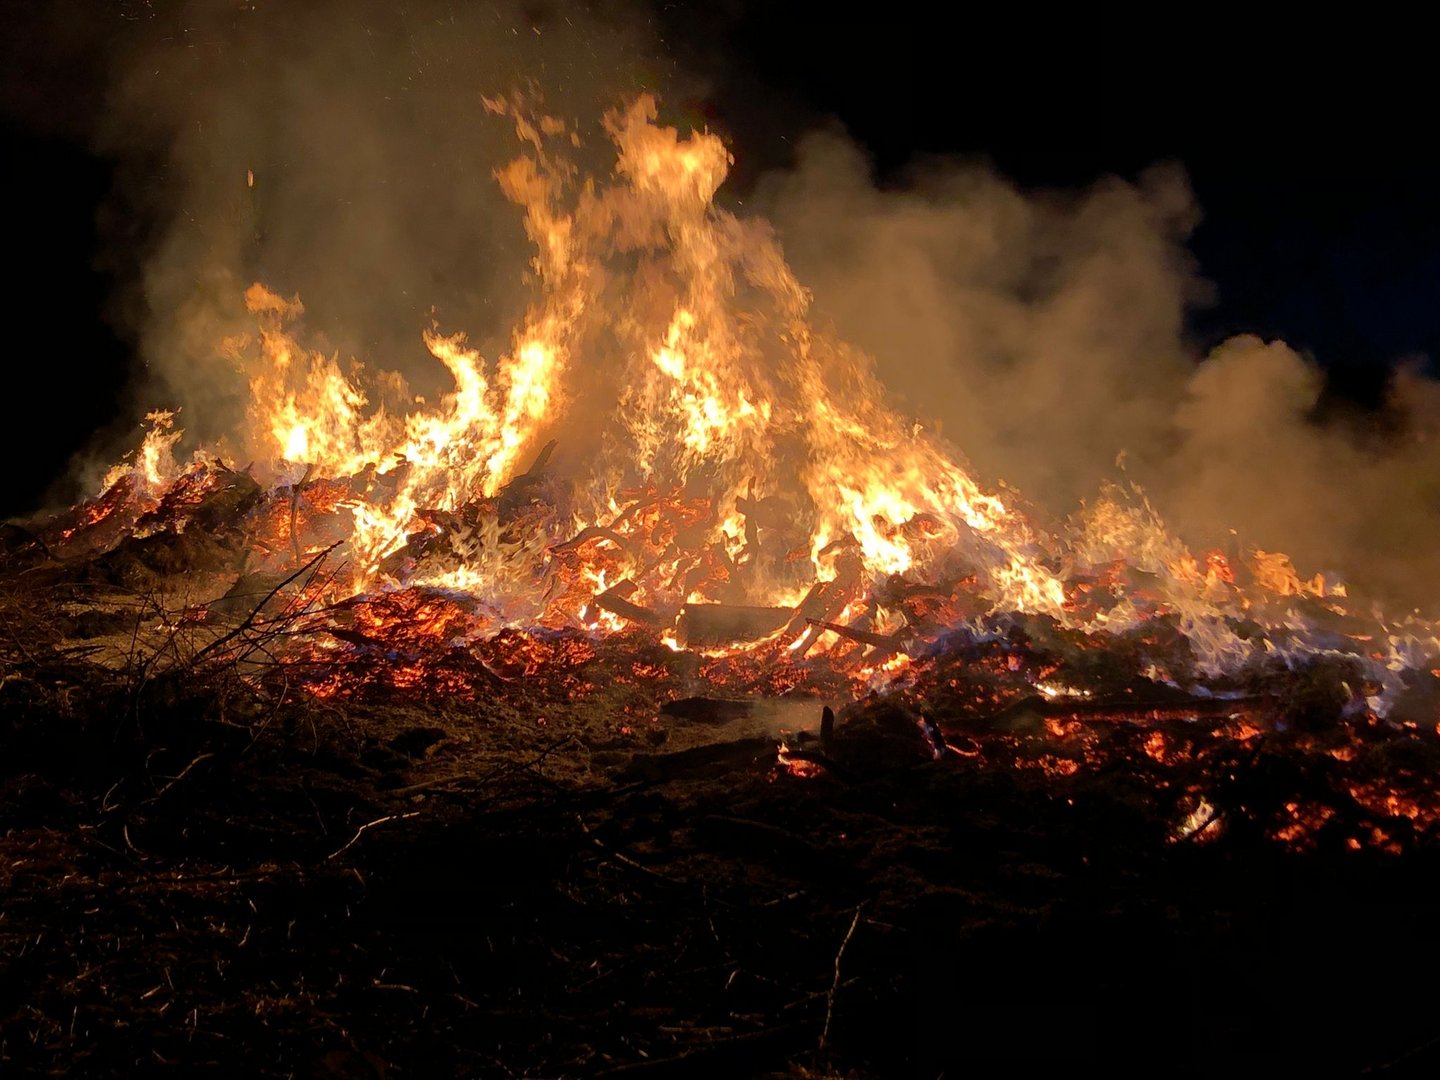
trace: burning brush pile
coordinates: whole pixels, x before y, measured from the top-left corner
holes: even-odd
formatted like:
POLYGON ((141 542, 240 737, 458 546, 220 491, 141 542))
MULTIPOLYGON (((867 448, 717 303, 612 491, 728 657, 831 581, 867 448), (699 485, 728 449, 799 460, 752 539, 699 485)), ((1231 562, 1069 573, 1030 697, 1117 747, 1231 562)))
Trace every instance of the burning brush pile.
POLYGON ((891 409, 869 359, 822 329, 768 229, 713 204, 731 159, 717 137, 660 126, 646 97, 605 117, 614 174, 591 177, 575 164, 579 134, 517 100, 486 102, 514 127, 524 152, 496 174, 533 240, 530 305, 498 360, 438 326, 422 339, 454 386, 428 401, 401 379, 306 346, 303 304, 256 283, 244 293, 251 328, 215 344, 249 386, 247 417, 229 438, 182 457, 176 415, 152 413, 144 441, 82 506, 5 528, 0 556, 0 793, 8 814, 0 849, 0 1066, 124 1076, 182 1063, 230 1074, 383 1077, 394 1062, 419 1075, 923 1075, 1016 1057, 1214 1071, 1278 1052, 1288 1066, 1433 1062, 1433 1010, 1422 995, 1392 993, 1408 956, 1437 944, 1430 893, 1440 814, 1440 626, 1393 615, 1272 551, 1190 551, 1137 489, 1113 487, 1063 522, 978 482, 947 442, 891 409))
POLYGON ((870 751, 942 759, 968 756, 1061 781, 1122 761, 1153 774, 1179 840, 1217 837, 1241 811, 1211 789, 1212 767, 1282 740, 1314 775, 1306 793, 1264 810, 1259 826, 1281 844, 1400 847, 1433 831, 1440 809, 1430 762, 1436 753, 1438 627, 1414 617, 1390 618, 1324 577, 1303 578, 1285 555, 1258 550, 1192 553, 1137 491, 1112 487, 1072 520, 1046 523, 1013 492, 983 489, 946 442, 891 410, 867 358, 823 332, 767 227, 713 205, 731 158, 718 138, 657 125, 655 102, 644 97, 604 118, 616 154, 613 177, 584 176, 567 155, 579 136, 519 99, 485 102, 512 122, 525 152, 496 174, 533 240, 533 300, 504 356, 488 362, 459 334, 432 328, 422 340, 454 385, 433 403, 410 393, 403 378, 306 349, 301 302, 254 284, 244 295, 255 329, 217 344, 250 385, 244 430, 180 464, 174 415, 154 412, 142 447, 110 473, 95 500, 13 532, 7 561, 14 580, 61 590, 97 662, 238 662, 248 678, 327 700, 511 699, 541 710, 588 695, 642 728, 665 709, 678 716, 747 713, 769 698, 812 703, 807 720, 781 733, 780 761, 795 775, 865 773, 870 751), (842 749, 843 731, 878 724, 890 734, 863 752, 842 749), (819 721, 825 703, 840 709, 839 726, 819 721))

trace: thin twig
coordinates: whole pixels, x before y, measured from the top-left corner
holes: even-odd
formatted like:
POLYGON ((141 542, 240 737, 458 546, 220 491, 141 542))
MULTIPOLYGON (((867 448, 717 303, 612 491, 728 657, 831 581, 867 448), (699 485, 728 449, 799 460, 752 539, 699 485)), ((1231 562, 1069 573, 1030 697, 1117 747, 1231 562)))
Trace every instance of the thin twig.
POLYGON ((461 782, 467 781, 479 786, 510 771, 528 770, 541 763, 552 754, 575 740, 575 736, 567 735, 545 748, 529 761, 523 763, 505 762, 483 774, 477 776, 469 774, 454 774, 389 790, 388 794, 392 796, 404 796, 461 782))
POLYGON ((318 569, 319 564, 339 545, 338 542, 318 552, 309 562, 275 585, 249 613, 239 625, 200 650, 192 659, 192 663, 198 665, 208 656, 255 627, 264 608, 287 586, 291 584, 311 569, 318 569))
POLYGON ((854 934, 864 907, 864 901, 856 907, 851 923, 834 958, 832 983, 826 997, 826 1010, 824 1024, 819 1042, 819 1049, 822 1053, 827 1047, 833 1016, 835 999, 841 984, 841 964, 843 956, 854 934))
MULTIPOLYGON (((576 814, 575 819, 591 844, 604 855, 610 859, 666 885, 677 888, 693 888, 689 883, 669 877, 650 868, 630 857, 608 846, 591 832, 581 815, 576 814)), ((716 903, 724 903, 717 898, 716 903)))
POLYGON ((411 811, 401 814, 385 815, 361 826, 348 842, 327 857, 325 861, 332 861, 342 854, 357 842, 364 833, 370 829, 393 820, 402 820, 419 816, 420 811, 411 811))
POLYGON ((251 729, 251 740, 241 752, 241 757, 249 753, 284 706, 289 690, 289 679, 287 675, 283 680, 279 696, 275 702, 274 706, 264 720, 257 728, 251 729))
POLYGON ((148 802, 154 802, 161 798, 177 784, 183 780, 197 765, 216 756, 214 753, 202 753, 197 756, 177 774, 170 779, 148 802))

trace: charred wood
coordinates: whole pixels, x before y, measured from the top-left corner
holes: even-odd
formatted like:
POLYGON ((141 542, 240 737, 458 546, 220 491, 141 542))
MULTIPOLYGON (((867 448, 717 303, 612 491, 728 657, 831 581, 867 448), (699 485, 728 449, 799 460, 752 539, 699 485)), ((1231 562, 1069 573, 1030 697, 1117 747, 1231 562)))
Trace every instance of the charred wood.
POLYGON ((528 476, 536 476, 545 470, 558 444, 558 440, 552 438, 542 448, 523 475, 528 476))
POLYGON ((794 649, 797 655, 803 658, 816 643, 823 632, 819 624, 829 623, 843 611, 852 598, 860 576, 860 561, 852 556, 841 560, 841 568, 836 578, 829 582, 817 583, 797 607, 785 633, 787 639, 799 634, 794 649))
POLYGON ((557 444, 557 440, 552 439, 542 449, 526 471, 516 476, 499 491, 497 503, 502 514, 513 511, 523 505, 537 500, 538 496, 537 488, 545 478, 544 472, 557 444))
POLYGON ((594 598, 592 602, 595 606, 632 622, 657 628, 663 627, 667 622, 664 616, 652 610, 630 602, 627 598, 637 592, 638 584, 632 580, 627 579, 608 589, 594 598))
POLYGON ((690 721, 724 723, 749 716, 754 712, 754 702, 747 700, 724 699, 701 697, 689 697, 668 702, 660 708, 660 714, 690 721))
POLYGON ((722 645, 759 640, 771 636, 786 626, 793 614, 789 608, 720 604, 689 603, 682 607, 678 625, 682 640, 691 645, 722 645))
POLYGON ((557 553, 566 553, 574 551, 591 541, 602 540, 610 542, 636 564, 642 562, 640 549, 633 540, 609 528, 598 526, 587 526, 569 540, 555 546, 552 550, 557 553))
POLYGON ((761 763, 775 761, 775 739, 757 737, 701 746, 664 754, 636 754, 618 776, 621 781, 647 781, 653 783, 678 779, 697 772, 721 773, 741 769, 750 769, 761 763))
POLYGON ((991 717, 992 726, 1007 727, 1030 716, 1063 721, 1078 721, 1086 723, 1149 724, 1207 721, 1217 724, 1236 716, 1264 714, 1273 710, 1274 700, 1264 696, 1249 696, 1237 698, 1192 698, 1182 701, 1087 700, 1053 699, 1033 696, 1025 698, 991 717))
POLYGON ((836 633, 840 637, 869 646, 886 655, 904 651, 909 635, 901 634, 881 634, 837 623, 807 618, 806 622, 811 626, 836 633))

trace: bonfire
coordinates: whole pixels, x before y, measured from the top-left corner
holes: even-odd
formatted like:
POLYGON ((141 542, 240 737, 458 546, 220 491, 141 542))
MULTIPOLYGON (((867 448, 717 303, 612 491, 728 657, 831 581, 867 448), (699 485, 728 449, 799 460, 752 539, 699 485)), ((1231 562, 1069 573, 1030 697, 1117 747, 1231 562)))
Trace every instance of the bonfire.
MULTIPOLYGON (((543 1073, 846 1068, 883 1075, 993 1059, 1028 1026, 990 1000, 1023 992, 1007 950, 1033 966, 1045 949, 1015 932, 1049 923, 1093 866, 1133 876, 1160 859, 1169 873, 1146 917, 1227 866, 1306 856, 1325 868, 1433 855, 1438 821, 1437 625, 1381 605, 1265 549, 1191 551, 1136 486, 1110 485, 1073 517, 1053 521, 1011 489, 980 484, 957 447, 893 407, 869 357, 827 332, 767 226, 715 205, 731 159, 718 136, 666 127, 643 95, 605 115, 614 172, 587 176, 571 157, 581 135, 521 96, 485 103, 516 131, 519 155, 495 175, 533 242, 530 304, 502 356, 483 357, 458 327, 415 328, 453 387, 433 401, 415 396, 398 373, 310 348, 303 301, 256 282, 243 293, 253 328, 214 344, 250 388, 244 424, 211 446, 186 441, 183 415, 152 412, 143 442, 84 504, 9 527, 4 554, 6 697, 23 763, 76 754, 71 813, 132 868, 118 902, 92 850, 51 850, 41 825, 7 834, 10 887, 48 858, 94 904, 135 904, 134 949, 163 940, 171 961, 118 991, 119 959, 66 924, 67 980, 34 983, 28 1040, 7 1036, 5 1055, 71 1061, 100 1029, 100 1065, 119 1070, 143 1059, 111 1024, 114 994, 170 1062, 165 1024, 189 1025, 197 1061, 224 1061, 223 1040, 281 1030, 257 1071, 305 1057, 338 1075, 377 1075, 401 1058, 477 1074, 510 1067, 543 1073), (279 986, 272 966, 304 968, 292 931, 325 941, 314 975, 279 986), (169 934, 156 921, 204 894, 208 923, 169 934), (361 910, 364 962, 338 959, 352 903, 361 910), (350 1020, 295 1033, 286 1016, 336 1014, 351 993, 350 1020), (460 943, 453 988, 438 992, 447 961, 429 935, 460 943), (125 768, 69 742, 104 733, 125 768), (281 790, 312 805, 321 830, 305 832, 281 790), (237 974, 248 948, 266 950, 262 983, 237 974), (476 884, 461 887, 436 864, 473 861, 476 884), (227 992, 207 991, 199 972, 212 955, 227 992), (539 870, 521 875, 516 851, 532 846, 539 870), (638 941, 645 974, 622 974, 638 941), (968 1031, 960 1046, 928 1024, 968 1031)), ((1161 1006, 1140 1004, 1136 1059, 1176 1038, 1161 1006)), ((1027 1002, 1084 993, 1076 970, 1027 1002)), ((1126 930, 1116 956, 1142 956, 1150 931, 1126 930)), ((9 922, 33 937, 39 910, 23 908, 9 922)))

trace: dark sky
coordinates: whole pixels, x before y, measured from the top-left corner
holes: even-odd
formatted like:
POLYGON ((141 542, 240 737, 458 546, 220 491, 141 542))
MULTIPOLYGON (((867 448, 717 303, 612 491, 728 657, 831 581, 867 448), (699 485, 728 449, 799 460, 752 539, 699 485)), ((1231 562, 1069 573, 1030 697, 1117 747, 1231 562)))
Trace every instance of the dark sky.
POLYGON ((1334 369, 1354 394, 1374 393, 1377 374, 1399 356, 1440 353, 1440 166, 1434 145, 1439 97, 1422 34, 1399 23, 1372 27, 1352 13, 1337 22, 1272 25, 1168 12, 1160 22, 1098 25, 1089 6, 1060 17, 1021 5, 1002 15, 961 14, 955 29, 940 29, 905 5, 875 8, 875 17, 842 22, 815 5, 737 3, 717 6, 706 31, 699 34, 687 5, 669 6, 677 28, 671 39, 683 63, 715 80, 711 111, 720 126, 744 133, 743 150, 762 157, 819 117, 836 117, 872 152, 880 180, 902 184, 906 168, 925 155, 977 155, 992 160, 1001 172, 1025 186, 1082 186, 1110 172, 1130 177, 1159 160, 1183 163, 1205 214, 1192 246, 1206 275, 1218 285, 1218 304, 1194 320, 1202 342, 1242 329, 1284 338, 1334 369))
MULTIPOLYGON (((1205 216, 1192 245, 1202 271, 1216 285, 1217 303, 1192 318, 1198 347, 1240 330, 1286 339, 1327 366, 1335 393, 1364 402, 1376 401, 1389 363, 1413 355, 1440 357, 1440 167, 1433 163, 1436 97, 1422 33, 1414 26, 1347 23, 1267 26, 1167 9, 1143 20, 1100 25, 1088 9, 1063 17, 1019 5, 983 17, 957 5, 945 20, 918 5, 873 5, 865 15, 841 14, 839 6, 741 0, 696 4, 655 2, 652 22, 678 68, 696 75, 704 89, 686 104, 732 140, 738 158, 733 183, 743 190, 761 171, 788 163, 794 138, 819 124, 838 122, 871 151, 881 183, 902 184, 907 168, 932 155, 982 156, 1025 187, 1080 186, 1108 173, 1131 175, 1159 160, 1184 164, 1205 216)), ((103 98, 103 68, 94 52, 96 33, 63 33, 33 14, 48 6, 14 0, 0 17, 0 136, 3 146, 0 193, 7 216, 10 344, 3 442, 7 470, 0 515, 29 510, 92 432, 139 403, 126 398, 137 363, 131 345, 106 320, 106 298, 129 271, 123 247, 100 260, 96 218, 112 180, 113 165, 88 151, 89 126, 103 98)), ((94 7, 95 19, 117 19, 149 7, 144 3, 94 7)))

